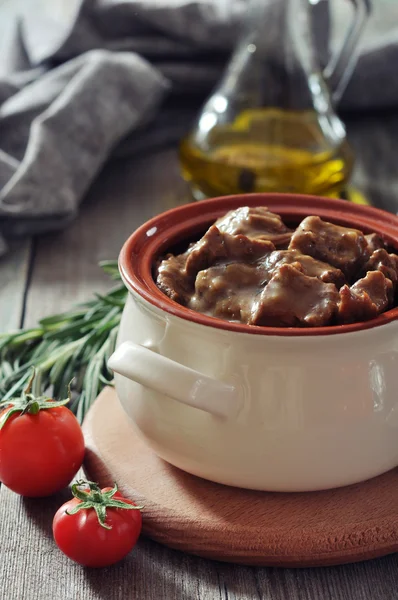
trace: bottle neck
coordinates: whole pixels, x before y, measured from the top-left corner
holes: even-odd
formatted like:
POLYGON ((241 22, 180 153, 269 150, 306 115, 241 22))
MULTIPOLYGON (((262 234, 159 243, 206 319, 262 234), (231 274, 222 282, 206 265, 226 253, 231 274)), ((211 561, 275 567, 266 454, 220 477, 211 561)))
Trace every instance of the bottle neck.
MULTIPOLYGON (((327 114, 333 114, 330 91, 324 77, 319 52, 314 34, 318 24, 327 23, 328 2, 322 2, 323 11, 315 14, 308 0, 250 0, 246 17, 241 34, 219 89, 229 97, 235 96, 237 105, 234 110, 239 110, 239 105, 249 104, 254 107, 275 106, 288 110, 315 110, 327 114)), ((324 60, 327 42, 324 42, 322 55, 324 60)))

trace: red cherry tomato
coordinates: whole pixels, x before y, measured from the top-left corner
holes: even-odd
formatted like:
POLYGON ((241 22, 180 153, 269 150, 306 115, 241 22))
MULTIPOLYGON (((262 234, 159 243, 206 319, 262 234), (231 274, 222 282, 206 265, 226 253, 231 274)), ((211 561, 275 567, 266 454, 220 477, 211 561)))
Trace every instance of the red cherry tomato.
MULTIPOLYGON (((79 424, 76 418, 70 410, 64 406, 58 406, 50 408, 40 409, 36 414, 19 412, 11 415, 0 430, 0 481, 15 492, 24 496, 38 497, 51 495, 68 485, 82 464, 84 455, 84 438, 79 424)), ((0 414, 4 415, 7 409, 0 414)))
MULTIPOLYGON (((142 528, 142 517, 139 508, 133 509, 106 506, 106 514, 104 523, 109 529, 105 528, 101 523, 94 507, 83 508, 74 514, 68 514, 85 501, 75 497, 60 507, 54 517, 53 524, 53 534, 57 545, 64 554, 79 564, 89 567, 103 567, 111 565, 119 561, 127 555, 136 544, 142 528)), ((118 501, 131 506, 136 506, 132 501, 123 497, 117 490, 112 496, 110 500, 118 501)), ((96 488, 101 495, 116 489, 115 488, 96 488)), ((85 488, 83 492, 90 496, 90 491, 85 488)), ((91 498, 94 493, 91 489, 91 498)))

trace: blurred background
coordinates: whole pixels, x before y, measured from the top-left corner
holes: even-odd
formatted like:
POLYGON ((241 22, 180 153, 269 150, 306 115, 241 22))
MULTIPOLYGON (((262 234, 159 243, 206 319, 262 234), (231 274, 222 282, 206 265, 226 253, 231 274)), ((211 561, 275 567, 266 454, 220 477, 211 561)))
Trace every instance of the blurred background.
POLYGON ((172 145, 179 149, 180 171, 192 194, 190 200, 231 193, 262 191, 291 191, 343 197, 354 202, 375 204, 396 211, 397 182, 395 170, 398 94, 398 2, 387 0, 225 0, 0 0, 0 240, 0 252, 6 252, 6 239, 49 231, 66 226, 75 218, 86 193, 105 163, 122 158, 138 156, 172 145))

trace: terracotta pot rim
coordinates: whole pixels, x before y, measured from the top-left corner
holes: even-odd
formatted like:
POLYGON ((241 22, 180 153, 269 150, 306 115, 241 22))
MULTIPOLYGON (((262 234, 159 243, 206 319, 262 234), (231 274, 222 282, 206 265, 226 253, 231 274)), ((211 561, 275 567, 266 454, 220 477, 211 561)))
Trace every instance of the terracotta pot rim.
POLYGON ((187 240, 197 234, 203 233, 206 227, 229 210, 244 206, 267 206, 287 220, 300 220, 306 216, 314 214, 337 223, 346 224, 368 232, 375 232, 380 234, 392 245, 398 249, 398 216, 373 207, 356 205, 343 200, 296 194, 242 194, 211 199, 183 205, 169 210, 154 217, 137 229, 125 242, 119 256, 119 268, 126 285, 149 303, 170 314, 185 320, 209 327, 239 333, 273 336, 298 337, 303 336, 308 337, 356 332, 381 326, 398 319, 398 306, 368 321, 349 324, 307 328, 288 328, 255 326, 231 322, 205 315, 182 306, 168 298, 157 286, 152 276, 153 264, 160 255, 179 241, 187 240))

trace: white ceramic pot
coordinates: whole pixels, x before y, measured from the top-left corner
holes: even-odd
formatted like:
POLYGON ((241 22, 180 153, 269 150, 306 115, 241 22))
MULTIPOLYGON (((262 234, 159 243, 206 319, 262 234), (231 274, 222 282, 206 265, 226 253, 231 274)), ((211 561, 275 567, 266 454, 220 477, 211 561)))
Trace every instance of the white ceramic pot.
POLYGON ((263 205, 282 215, 285 220, 299 222, 304 216, 315 214, 337 223, 354 225, 368 232, 376 230, 398 247, 398 217, 371 208, 355 206, 347 202, 300 196, 270 195, 249 195, 210 200, 177 208, 153 219, 136 231, 126 243, 120 255, 121 274, 130 292, 121 323, 118 346, 108 364, 115 372, 116 389, 124 409, 140 434, 160 457, 187 472, 224 484, 261 490, 284 491, 308 491, 341 486, 361 481, 398 466, 398 308, 365 323, 312 329, 285 329, 240 325, 201 315, 174 303, 158 290, 151 276, 151 267, 155 258, 178 241, 203 233, 207 226, 228 210, 245 205, 263 205))

